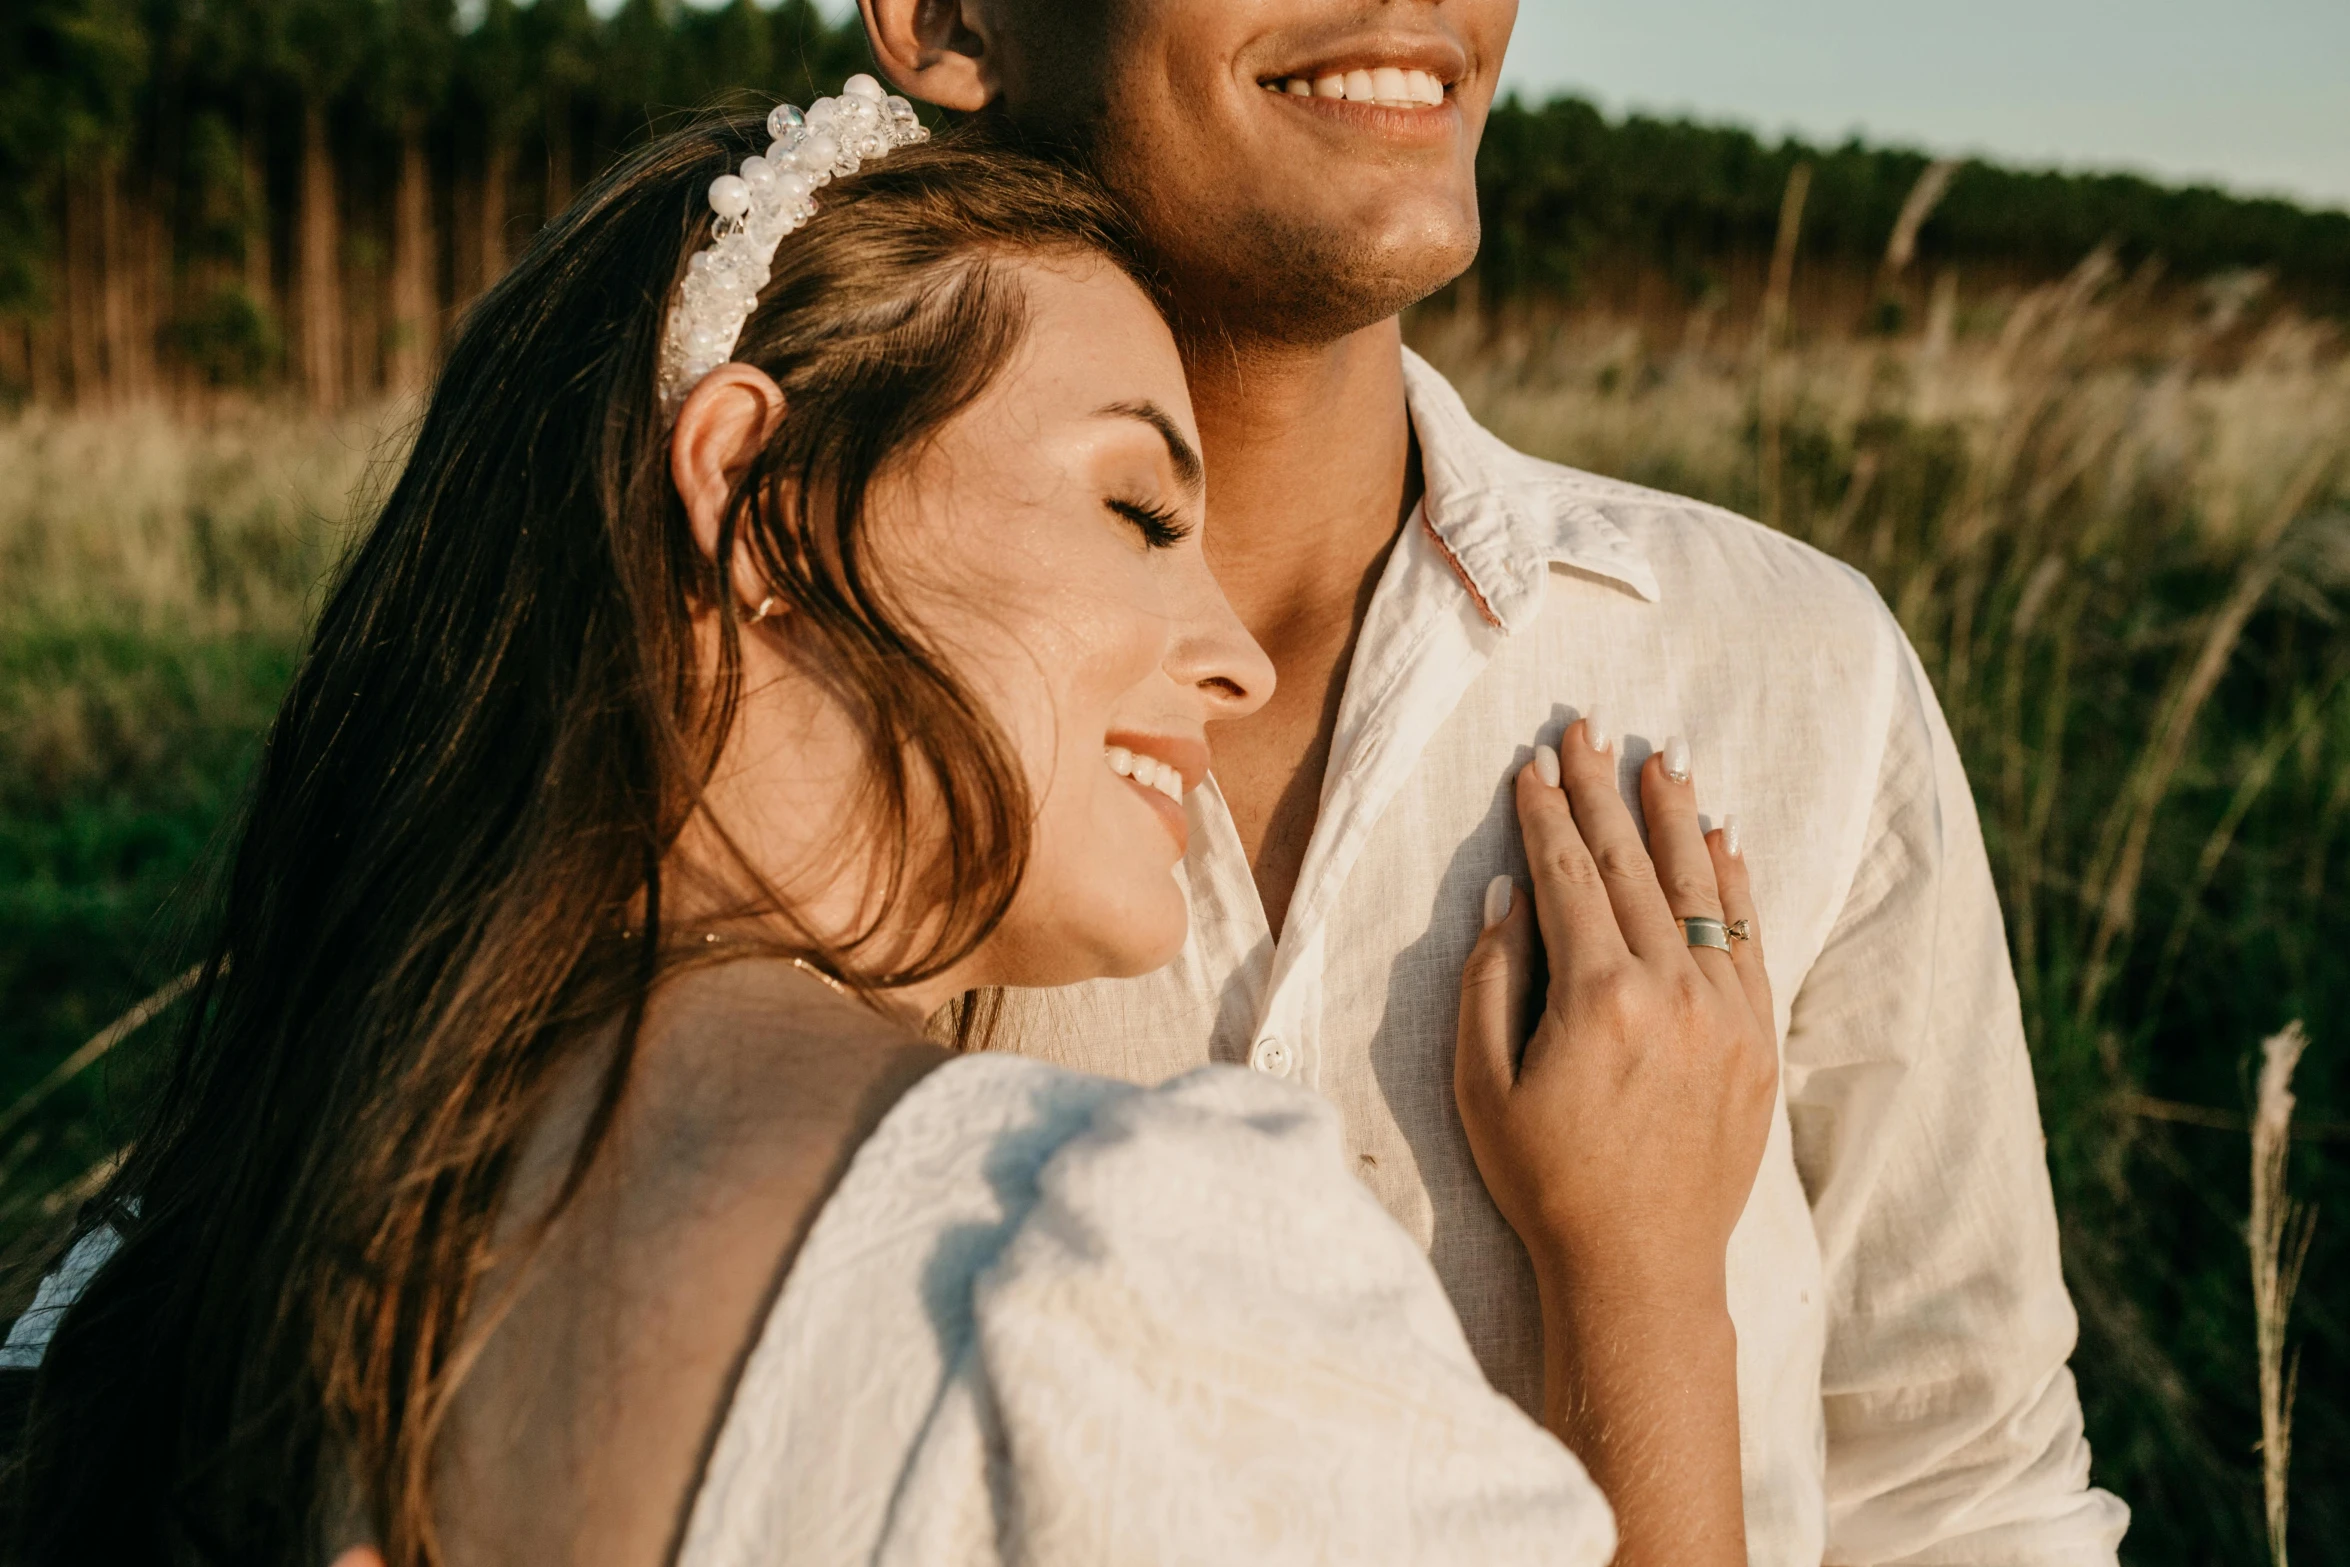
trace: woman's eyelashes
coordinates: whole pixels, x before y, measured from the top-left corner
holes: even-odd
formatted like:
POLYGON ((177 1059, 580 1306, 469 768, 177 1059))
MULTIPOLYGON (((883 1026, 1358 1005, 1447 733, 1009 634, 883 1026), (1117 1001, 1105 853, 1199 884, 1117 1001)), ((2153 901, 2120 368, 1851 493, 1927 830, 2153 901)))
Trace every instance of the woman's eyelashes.
POLYGON ((1190 536, 1191 526, 1176 511, 1133 501, 1112 498, 1105 501, 1107 508, 1133 525, 1149 549, 1163 549, 1175 546, 1190 536))

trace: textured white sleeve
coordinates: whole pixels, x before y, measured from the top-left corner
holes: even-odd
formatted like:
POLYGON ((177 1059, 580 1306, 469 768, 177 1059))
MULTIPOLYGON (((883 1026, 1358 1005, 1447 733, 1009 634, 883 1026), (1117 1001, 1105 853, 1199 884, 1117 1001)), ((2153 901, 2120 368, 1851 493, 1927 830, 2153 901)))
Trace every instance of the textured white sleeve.
POLYGON ((1211 1068, 1111 1103, 1040 1172, 1037 1203, 974 1291, 976 1332, 909 1464, 879 1561, 988 1560, 1037 1567, 1103 1563, 1528 1563, 1599 1567, 1615 1548, 1611 1514, 1573 1455, 1485 1382, 1427 1259, 1344 1167, 1336 1112, 1311 1093, 1232 1068, 1211 1068))
POLYGON ((0 1370, 36 1369, 41 1363, 49 1344, 68 1309, 121 1244, 120 1234, 110 1225, 101 1225, 81 1237, 57 1266, 40 1280, 33 1303, 17 1318, 0 1349, 0 1370))
POLYGON ((2128 1509, 2088 1483, 2089 1454, 2068 1362, 2077 1324, 2061 1273, 2057 1229, 2032 1076, 1999 908, 1964 770, 1924 672, 1887 617, 1888 656, 1897 657, 1896 694, 1862 860, 1835 930, 1796 998, 1786 1046, 1786 1087, 1798 1165, 1812 1204, 1831 1307, 1822 1381, 1827 1435, 1828 1564, 2081 1567, 2114 1562, 2128 1509))

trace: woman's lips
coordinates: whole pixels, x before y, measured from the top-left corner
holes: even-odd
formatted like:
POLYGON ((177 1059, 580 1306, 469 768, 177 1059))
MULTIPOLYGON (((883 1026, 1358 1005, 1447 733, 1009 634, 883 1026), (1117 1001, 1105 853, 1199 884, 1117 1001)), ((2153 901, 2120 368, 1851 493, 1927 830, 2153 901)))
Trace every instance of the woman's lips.
POLYGON ((1188 823, 1181 797, 1206 777, 1208 755, 1203 742, 1172 737, 1121 732, 1107 737, 1103 753, 1106 767, 1125 781, 1159 816, 1173 837, 1180 852, 1188 847, 1188 823))

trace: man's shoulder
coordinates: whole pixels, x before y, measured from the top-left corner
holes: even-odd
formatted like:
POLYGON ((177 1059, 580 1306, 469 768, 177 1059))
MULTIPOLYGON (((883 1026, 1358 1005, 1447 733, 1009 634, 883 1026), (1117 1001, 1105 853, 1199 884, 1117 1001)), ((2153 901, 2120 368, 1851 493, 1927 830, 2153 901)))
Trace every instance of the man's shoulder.
POLYGON ((1890 612, 1867 575, 1819 548, 1712 502, 1515 453, 1525 492, 1562 517, 1578 510, 1601 519, 1647 562, 1656 579, 1660 604, 1677 614, 1701 614, 1716 620, 1799 618, 1823 631, 1846 630, 1874 639, 1890 625, 1890 612))
POLYGON ((1568 466, 1517 450, 1483 426, 1443 374, 1407 350, 1406 382, 1433 501, 1501 502, 1513 569, 1524 574, 1538 555, 1571 573, 1579 569, 1653 600, 1673 618, 1771 632, 1816 646, 1822 637, 1887 646, 1887 633, 1899 640, 1891 614, 1866 575, 1823 551, 1717 504, 1568 466))

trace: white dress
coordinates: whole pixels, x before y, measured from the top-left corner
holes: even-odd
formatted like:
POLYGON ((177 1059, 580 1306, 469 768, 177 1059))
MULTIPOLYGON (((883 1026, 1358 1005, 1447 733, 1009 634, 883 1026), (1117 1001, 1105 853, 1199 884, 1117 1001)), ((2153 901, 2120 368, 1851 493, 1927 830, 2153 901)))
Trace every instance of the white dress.
POLYGON ((1615 1547, 1609 1508, 1570 1452, 1487 1384, 1426 1258, 1345 1167, 1336 1112, 1309 1092, 1234 1068, 1208 1067, 1153 1090, 1071 1073, 1018 1057, 982 1053, 941 1066, 902 1098, 858 1152, 812 1229, 747 1360, 689 1520, 680 1567, 792 1564, 1435 1563, 1601 1565, 1615 1547))
MULTIPOLYGON (((1602 1566, 1615 1549, 1612 1514, 1574 1456, 1487 1383, 1426 1257, 1345 1167, 1337 1112, 1311 1092, 1233 1067, 1207 1067, 1150 1090, 997 1053, 942 1065, 901 1098, 858 1151, 809 1233, 746 1361, 693 1506, 679 1567, 911 1567, 1347 1563, 1602 1566)), ((36 1366, 56 1321, 117 1240, 106 1228, 86 1238, 15 1327, 0 1363, 36 1366)))

